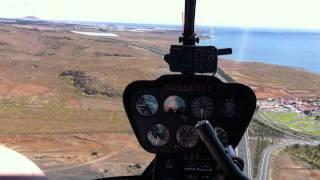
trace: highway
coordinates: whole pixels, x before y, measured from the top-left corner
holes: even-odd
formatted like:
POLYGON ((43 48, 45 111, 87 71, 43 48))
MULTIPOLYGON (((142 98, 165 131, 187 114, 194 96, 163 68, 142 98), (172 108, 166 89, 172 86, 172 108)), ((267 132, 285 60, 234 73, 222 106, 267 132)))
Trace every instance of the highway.
POLYGON ((246 132, 244 136, 242 138, 237 148, 237 153, 239 157, 243 159, 245 165, 244 168, 243 172, 251 179, 252 179, 251 166, 251 157, 248 141, 248 133, 246 132))
POLYGON ((282 132, 286 135, 290 137, 294 137, 299 140, 311 141, 314 140, 320 140, 320 138, 318 137, 313 136, 299 132, 296 131, 295 133, 292 132, 295 132, 289 129, 285 129, 277 127, 277 126, 262 113, 258 111, 254 114, 254 116, 255 118, 262 123, 271 128, 282 132))
POLYGON ((296 144, 304 145, 307 144, 312 146, 316 146, 320 144, 319 143, 318 141, 306 141, 290 139, 286 139, 279 143, 280 144, 273 145, 265 149, 263 152, 261 161, 260 168, 259 180, 267 180, 269 176, 270 160, 270 158, 272 154, 273 151, 279 148, 280 148, 293 145, 296 144))
MULTIPOLYGON (((249 146, 248 136, 248 132, 246 131, 245 135, 242 138, 239 144, 236 149, 236 152, 239 157, 244 161, 244 171, 243 169, 244 174, 248 176, 251 180, 252 178, 252 174, 251 169, 252 171, 251 164, 251 156, 249 146)), ((222 81, 226 83, 228 81, 219 74, 217 72, 215 76, 221 80, 222 81)))
POLYGON ((260 169, 260 174, 258 175, 259 179, 260 180, 267 180, 269 176, 269 172, 270 158, 274 150, 295 144, 299 144, 303 145, 305 144, 312 145, 316 145, 320 144, 320 142, 316 140, 314 140, 309 137, 305 135, 304 136, 300 135, 296 135, 292 133, 289 131, 285 131, 271 124, 269 120, 261 113, 257 112, 255 115, 256 119, 265 124, 271 128, 275 129, 282 132, 289 137, 293 138, 295 139, 282 139, 281 143, 270 146, 263 151, 262 158, 260 161, 260 166, 259 171, 260 169))

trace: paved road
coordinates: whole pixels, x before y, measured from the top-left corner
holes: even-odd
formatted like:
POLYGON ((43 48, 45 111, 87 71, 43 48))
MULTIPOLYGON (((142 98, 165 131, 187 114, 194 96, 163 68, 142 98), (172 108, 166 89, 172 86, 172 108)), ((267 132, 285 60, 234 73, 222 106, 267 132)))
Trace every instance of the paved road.
POLYGON ((320 138, 313 136, 301 133, 296 131, 295 133, 299 133, 297 134, 292 133, 295 131, 289 129, 285 130, 278 127, 262 113, 258 111, 259 112, 256 112, 254 116, 255 116, 257 120, 266 125, 272 128, 282 132, 290 137, 294 137, 299 140, 311 141, 314 140, 320 140, 320 138))
POLYGON ((248 141, 248 133, 246 132, 244 136, 242 138, 237 148, 237 152, 239 157, 243 159, 245 165, 244 168, 243 172, 251 179, 252 179, 251 166, 251 157, 248 141))
MULTIPOLYGON (((236 150, 238 156, 243 159, 245 166, 244 165, 244 170, 243 172, 251 179, 252 179, 251 166, 251 156, 249 147, 248 142, 248 135, 247 130, 245 134, 242 138, 236 150)), ((214 75, 222 81, 226 83, 227 83, 227 80, 221 76, 221 75, 217 73, 218 74, 214 75)))
POLYGON ((286 139, 286 140, 276 145, 273 145, 265 149, 262 156, 260 168, 259 180, 267 180, 269 176, 268 174, 269 172, 270 158, 274 150, 283 147, 290 146, 295 144, 299 144, 303 145, 307 144, 313 146, 315 146, 319 144, 320 142, 316 141, 306 141, 290 139, 286 139))

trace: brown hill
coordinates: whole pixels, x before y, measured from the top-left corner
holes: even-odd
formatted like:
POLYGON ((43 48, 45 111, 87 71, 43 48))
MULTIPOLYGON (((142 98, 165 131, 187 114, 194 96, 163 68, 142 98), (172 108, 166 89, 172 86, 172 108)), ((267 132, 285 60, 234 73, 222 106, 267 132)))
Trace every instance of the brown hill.
POLYGON ((261 63, 255 62, 239 62, 227 60, 222 60, 218 63, 226 73, 231 76, 236 80, 240 82, 244 83, 250 86, 256 91, 257 97, 261 99, 270 98, 293 97, 309 98, 320 97, 320 76, 300 69, 282 66, 261 63))

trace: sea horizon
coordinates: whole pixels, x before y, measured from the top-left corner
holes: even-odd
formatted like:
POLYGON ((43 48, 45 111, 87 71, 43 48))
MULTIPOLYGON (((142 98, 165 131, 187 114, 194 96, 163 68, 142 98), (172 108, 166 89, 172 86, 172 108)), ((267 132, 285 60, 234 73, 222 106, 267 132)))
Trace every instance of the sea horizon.
MULTIPOLYGON (((200 35, 200 45, 212 45, 218 48, 233 48, 233 55, 222 56, 222 58, 243 62, 260 62, 270 64, 279 65, 301 69, 315 74, 320 75, 320 52, 318 51, 320 48, 320 29, 292 28, 260 27, 247 27, 225 26, 217 26, 199 25, 194 28, 199 37, 200 35)), ((182 33, 183 25, 167 24, 133 23, 111 22, 87 21, 52 20, 39 20, 43 21, 70 24, 76 24, 104 28, 110 27, 122 28, 130 30, 139 29, 144 29, 154 31, 168 31, 182 33)))
MULTIPOLYGON (((259 62, 269 64, 280 65, 304 70, 315 74, 320 75, 320 52, 318 51, 320 48, 320 29, 278 28, 269 27, 265 28, 258 27, 254 28, 242 27, 206 26, 195 26, 197 34, 205 39, 200 39, 200 45, 213 45, 219 48, 233 48, 233 55, 222 56, 222 58, 243 62, 259 62)), ((160 30, 169 31, 177 31, 182 33, 182 25, 143 24, 131 23, 99 22, 77 22, 83 25, 88 25, 102 27, 117 26, 124 27, 131 30, 138 29, 147 29, 156 31, 160 30)))

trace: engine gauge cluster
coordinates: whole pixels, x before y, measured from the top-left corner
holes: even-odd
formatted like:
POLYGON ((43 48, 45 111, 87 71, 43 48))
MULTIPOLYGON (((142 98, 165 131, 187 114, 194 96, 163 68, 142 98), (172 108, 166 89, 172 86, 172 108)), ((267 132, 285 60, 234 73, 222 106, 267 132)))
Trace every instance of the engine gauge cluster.
POLYGON ((225 84, 215 77, 201 76, 167 75, 160 78, 154 81, 138 81, 131 84, 127 87, 124 93, 124 106, 132 127, 139 142, 144 149, 152 153, 174 153, 184 151, 198 151, 202 149, 204 145, 201 141, 194 127, 197 122, 201 120, 209 120, 216 129, 218 136, 223 144, 229 144, 236 147, 251 119, 251 115, 254 113, 256 102, 255 96, 251 89, 244 85, 238 84, 225 84))

